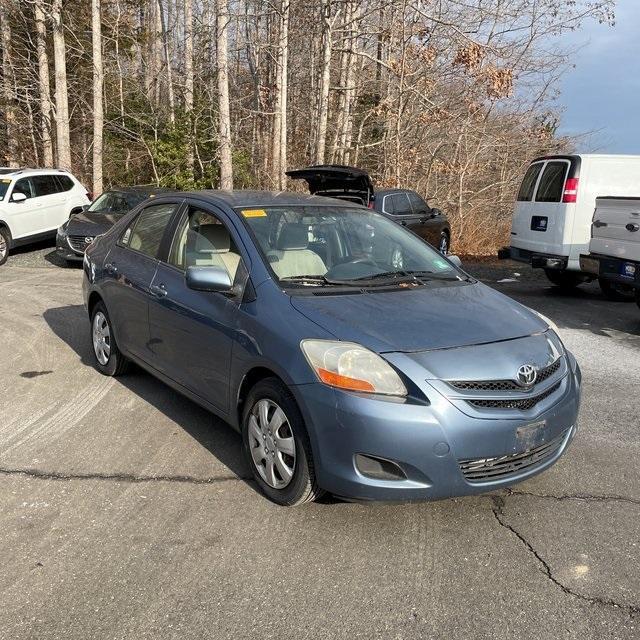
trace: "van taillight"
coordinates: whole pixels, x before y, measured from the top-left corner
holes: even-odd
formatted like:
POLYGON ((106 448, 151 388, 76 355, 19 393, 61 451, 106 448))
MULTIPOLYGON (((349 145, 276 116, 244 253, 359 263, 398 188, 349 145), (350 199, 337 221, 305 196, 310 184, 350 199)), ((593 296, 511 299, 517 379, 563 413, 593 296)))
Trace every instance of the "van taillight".
POLYGON ((577 199, 578 182, 578 178, 568 178, 565 183, 562 202, 565 203, 576 203, 577 199))

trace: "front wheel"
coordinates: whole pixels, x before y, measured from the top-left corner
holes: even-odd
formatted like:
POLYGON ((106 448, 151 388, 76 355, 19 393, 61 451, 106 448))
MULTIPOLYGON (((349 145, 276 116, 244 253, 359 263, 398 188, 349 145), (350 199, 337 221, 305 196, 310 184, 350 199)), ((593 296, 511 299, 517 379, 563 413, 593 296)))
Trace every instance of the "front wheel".
POLYGON ((0 228, 0 266, 6 263, 9 254, 10 238, 8 231, 4 228, 0 228))
POLYGON ((284 506, 297 506, 316 499, 323 493, 316 483, 314 463, 309 439, 301 413, 293 396, 286 386, 276 378, 268 378, 257 383, 246 400, 242 423, 243 444, 246 458, 255 479, 261 489, 272 501, 284 506))
POLYGON ((118 376, 124 374, 128 368, 129 362, 121 353, 116 342, 110 319, 105 306, 102 302, 98 302, 92 310, 91 319, 91 337, 96 367, 103 375, 112 376, 118 376))
POLYGON ((579 272, 563 270, 544 269, 545 273, 550 282, 564 290, 572 290, 587 281, 588 277, 579 272))
POLYGON ((634 300, 636 296, 634 289, 631 285, 611 282, 600 278, 598 282, 603 293, 608 299, 613 301, 630 302, 634 300))

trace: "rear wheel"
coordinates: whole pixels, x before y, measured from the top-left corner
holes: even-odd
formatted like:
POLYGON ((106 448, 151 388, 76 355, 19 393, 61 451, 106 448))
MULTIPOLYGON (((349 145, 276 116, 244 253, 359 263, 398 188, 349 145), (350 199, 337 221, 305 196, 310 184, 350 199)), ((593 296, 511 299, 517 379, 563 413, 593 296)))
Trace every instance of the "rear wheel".
POLYGON ((6 228, 0 228, 0 266, 6 263, 9 254, 10 238, 10 234, 6 228))
POLYGON ((636 294, 634 288, 630 285, 612 282, 599 278, 599 284, 603 293, 608 299, 613 301, 630 302, 636 298, 636 294))
POLYGON ((572 271, 545 269, 545 274, 549 280, 555 285, 564 290, 571 290, 582 284, 588 280, 588 277, 581 273, 572 271))
POLYGON ((242 432, 245 455, 254 477, 263 492, 273 501, 284 506, 296 506, 314 500, 324 492, 316 485, 315 471, 310 442, 302 416, 293 396, 286 386, 276 378, 268 378, 257 383, 248 395, 243 413, 242 432))
POLYGON ((112 326, 106 308, 102 302, 98 302, 92 310, 91 319, 91 336, 94 355, 97 369, 104 375, 111 376, 118 376, 124 374, 128 368, 129 362, 122 354, 117 345, 114 335, 112 326))

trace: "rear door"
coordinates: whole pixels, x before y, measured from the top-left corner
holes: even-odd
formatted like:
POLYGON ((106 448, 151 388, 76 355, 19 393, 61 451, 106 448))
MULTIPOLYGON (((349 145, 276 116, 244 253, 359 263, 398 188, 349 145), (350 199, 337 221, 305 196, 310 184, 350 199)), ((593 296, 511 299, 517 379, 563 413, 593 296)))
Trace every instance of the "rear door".
POLYGON ((418 224, 413 230, 435 247, 439 246, 442 222, 433 212, 426 202, 415 192, 409 190, 408 195, 414 214, 420 217, 418 224))
POLYGON ((181 204, 181 199, 152 204, 142 209, 125 230, 109 252, 103 265, 104 275, 102 290, 107 308, 113 324, 118 343, 122 349, 148 362, 150 353, 148 312, 150 292, 150 287, 158 265, 158 255, 171 220, 181 204))
POLYGON ((55 230, 68 219, 69 213, 66 208, 66 196, 62 186, 54 175, 50 174, 32 175, 31 178, 36 197, 39 203, 38 227, 40 232, 55 230))
POLYGON ((393 219, 400 224, 407 227, 424 238, 425 233, 422 227, 421 216, 415 213, 411 205, 407 192, 399 192, 385 195, 383 203, 383 211, 393 216, 393 219))
POLYGON ((590 245, 591 252, 640 262, 640 198, 597 198, 592 230, 592 239, 590 245))

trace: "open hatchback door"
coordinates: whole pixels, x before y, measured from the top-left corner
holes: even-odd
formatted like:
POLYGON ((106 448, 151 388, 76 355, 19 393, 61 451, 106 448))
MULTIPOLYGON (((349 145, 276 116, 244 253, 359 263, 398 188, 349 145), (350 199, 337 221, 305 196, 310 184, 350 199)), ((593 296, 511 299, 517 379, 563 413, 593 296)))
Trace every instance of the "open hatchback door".
POLYGON ((366 171, 358 168, 342 165, 316 165, 302 169, 287 171, 286 175, 293 179, 302 179, 306 181, 311 194, 328 197, 332 197, 368 206, 372 199, 374 191, 373 185, 369 175, 366 171))

